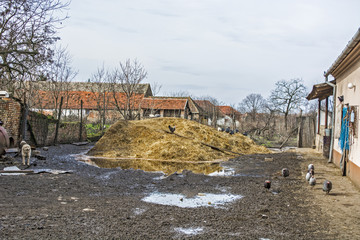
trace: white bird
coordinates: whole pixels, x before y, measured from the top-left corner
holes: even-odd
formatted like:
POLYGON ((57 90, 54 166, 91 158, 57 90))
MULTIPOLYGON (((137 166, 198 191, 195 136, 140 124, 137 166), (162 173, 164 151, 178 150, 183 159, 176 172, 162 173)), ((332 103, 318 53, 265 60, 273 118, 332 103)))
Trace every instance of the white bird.
POLYGON ((309 181, 309 183, 311 186, 315 186, 316 182, 316 178, 312 175, 309 181))
POLYGON ((323 191, 325 191, 328 195, 330 191, 331 191, 332 187, 332 182, 328 180, 325 180, 323 186, 323 191))
POLYGON ((314 173, 314 169, 313 171, 312 169, 308 171, 306 175, 306 180, 309 181, 312 175, 313 177, 314 173))
POLYGON ((308 166, 308 170, 309 172, 312 168, 314 171, 314 165, 313 164, 309 164, 308 166))

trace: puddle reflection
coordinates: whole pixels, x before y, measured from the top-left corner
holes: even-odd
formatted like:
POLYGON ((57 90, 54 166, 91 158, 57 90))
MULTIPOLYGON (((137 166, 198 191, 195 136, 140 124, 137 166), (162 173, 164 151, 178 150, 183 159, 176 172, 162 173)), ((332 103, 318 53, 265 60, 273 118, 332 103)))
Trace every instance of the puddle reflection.
POLYGON ((190 162, 162 161, 151 160, 133 159, 112 159, 92 157, 83 155, 81 156, 77 156, 77 160, 84 162, 90 165, 96 166, 102 168, 115 168, 119 167, 123 169, 139 169, 150 172, 157 172, 161 171, 168 175, 169 175, 175 172, 181 172, 186 169, 191 171, 195 173, 210 174, 216 172, 220 172, 224 169, 220 166, 220 162, 190 162))
POLYGON ((205 193, 199 194, 191 198, 188 198, 182 194, 162 193, 155 192, 144 198, 141 200, 143 201, 156 204, 174 206, 185 208, 209 207, 217 208, 228 203, 233 202, 244 197, 242 195, 224 194, 219 194, 205 193))

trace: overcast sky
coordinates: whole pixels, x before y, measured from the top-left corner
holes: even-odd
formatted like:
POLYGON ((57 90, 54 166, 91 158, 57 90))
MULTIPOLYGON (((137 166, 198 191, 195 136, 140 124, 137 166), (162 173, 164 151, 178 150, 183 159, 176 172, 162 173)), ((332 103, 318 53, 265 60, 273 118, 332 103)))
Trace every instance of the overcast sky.
POLYGON ((276 81, 284 79, 302 78, 309 89, 315 84, 324 81, 323 74, 337 58, 360 26, 360 1, 354 0, 226 0, 72 0, 68 13, 70 18, 65 21, 60 31, 61 45, 66 46, 73 57, 73 65, 79 72, 76 81, 86 81, 101 65, 111 68, 128 59, 136 59, 143 64, 148 73, 148 77, 144 82, 152 83, 157 82, 163 86, 160 95, 172 92, 186 91, 195 96, 209 95, 227 104, 237 104, 248 94, 259 93, 267 98, 276 81))

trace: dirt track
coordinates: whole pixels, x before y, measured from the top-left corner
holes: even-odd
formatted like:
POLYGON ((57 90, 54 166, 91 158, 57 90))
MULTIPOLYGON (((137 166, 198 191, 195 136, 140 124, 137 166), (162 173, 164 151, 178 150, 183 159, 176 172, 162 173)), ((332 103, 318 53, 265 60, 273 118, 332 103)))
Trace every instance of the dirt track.
POLYGON ((176 174, 161 180, 161 173, 147 173, 140 170, 101 169, 76 161, 69 154, 82 152, 87 148, 70 145, 61 145, 42 152, 47 157, 46 161, 37 160, 37 165, 30 168, 46 168, 75 171, 73 173, 56 175, 47 173, 21 176, 0 176, 0 239, 188 239, 339 239, 360 239, 360 230, 356 223, 360 221, 359 192, 347 179, 340 176, 340 172, 318 155, 310 155, 306 152, 289 152, 274 154, 243 156, 223 164, 234 169, 237 175, 229 177, 214 177, 192 173, 176 174), (193 197, 199 193, 214 194, 226 193, 245 196, 220 208, 213 207, 211 202, 207 207, 190 208, 153 204, 141 200, 153 192, 183 194, 188 197, 193 197), (318 178, 318 185, 312 188, 304 180, 306 165, 311 162, 315 163, 315 173, 318 178), (320 188, 325 177, 332 180, 334 188, 330 195, 325 195, 320 188), (290 168, 290 177, 282 178, 279 174, 283 167, 290 168), (265 179, 271 179, 272 183, 271 191, 264 190, 263 183, 265 179), (271 162, 264 162, 264 156, 275 159, 271 162), (299 157, 301 153, 305 158, 299 157))

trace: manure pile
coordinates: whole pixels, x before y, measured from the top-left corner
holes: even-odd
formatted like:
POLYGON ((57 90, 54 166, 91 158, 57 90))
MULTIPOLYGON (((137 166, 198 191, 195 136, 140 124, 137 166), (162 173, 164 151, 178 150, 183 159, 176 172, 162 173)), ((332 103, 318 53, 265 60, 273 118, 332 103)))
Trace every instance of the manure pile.
POLYGON ((90 151, 89 155, 108 158, 135 158, 153 160, 194 161, 206 161, 225 160, 235 156, 238 154, 269 153, 270 151, 264 147, 256 145, 252 140, 239 133, 232 135, 224 132, 220 132, 213 128, 198 123, 194 121, 177 118, 154 118, 145 120, 131 121, 119 121, 112 126, 90 151), (170 134, 168 126, 176 126, 176 130, 174 134, 170 134))

